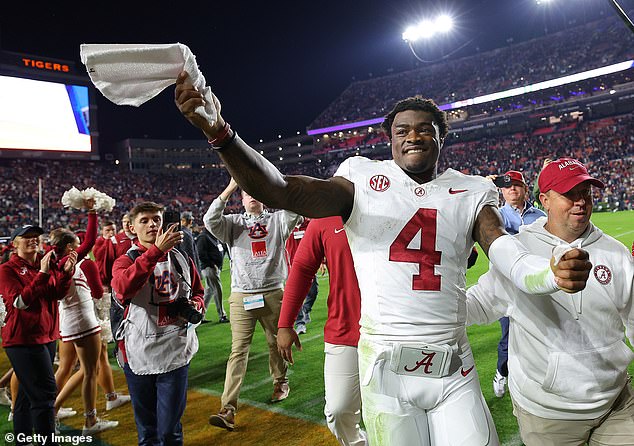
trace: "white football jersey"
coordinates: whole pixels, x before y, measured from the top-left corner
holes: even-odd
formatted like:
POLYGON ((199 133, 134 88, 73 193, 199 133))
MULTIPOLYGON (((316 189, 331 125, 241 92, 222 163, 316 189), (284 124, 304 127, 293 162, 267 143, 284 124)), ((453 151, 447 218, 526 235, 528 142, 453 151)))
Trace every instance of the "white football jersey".
POLYGON ((467 261, 474 243, 472 232, 477 215, 485 204, 497 207, 498 193, 493 183, 483 177, 467 176, 450 168, 431 182, 421 184, 415 183, 393 160, 379 161, 354 156, 343 162, 335 175, 343 177, 354 183, 355 191, 352 213, 345 225, 354 261, 362 298, 361 319, 361 333, 379 340, 419 341, 434 343, 454 343, 457 331, 463 330, 466 317, 465 275, 467 261))

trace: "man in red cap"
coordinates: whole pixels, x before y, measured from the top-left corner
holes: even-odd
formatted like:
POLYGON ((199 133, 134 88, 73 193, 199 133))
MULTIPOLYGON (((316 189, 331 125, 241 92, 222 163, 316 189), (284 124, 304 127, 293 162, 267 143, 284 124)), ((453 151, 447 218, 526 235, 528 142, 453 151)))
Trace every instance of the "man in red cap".
MULTIPOLYGON (((503 219, 505 228, 508 233, 512 235, 517 234, 520 226, 532 223, 539 218, 547 215, 544 212, 532 205, 527 199, 528 187, 521 172, 514 170, 509 170, 501 177, 496 177, 503 179, 503 182, 493 181, 500 187, 505 203, 499 210, 503 219)), ((500 319, 502 334, 498 346, 498 358, 496 372, 493 381, 493 386, 495 397, 502 398, 506 392, 506 386, 508 374, 508 344, 509 322, 508 316, 500 319)))
POLYGON ((553 446, 585 444, 620 445, 632 444, 634 436, 634 395, 627 369, 634 358, 634 354, 624 341, 624 334, 634 342, 634 261, 629 251, 623 244, 604 233, 590 222, 592 210, 592 186, 603 188, 603 183, 589 175, 584 165, 575 159, 563 158, 554 161, 544 168, 539 178, 540 198, 548 215, 523 228, 515 237, 533 254, 556 260, 562 247, 572 246, 581 247, 588 252, 593 265, 586 287, 582 292, 567 294, 560 291, 537 297, 524 293, 503 276, 494 264, 467 293, 467 323, 487 324, 505 315, 511 318, 509 344, 509 388, 523 443, 529 446, 553 446))

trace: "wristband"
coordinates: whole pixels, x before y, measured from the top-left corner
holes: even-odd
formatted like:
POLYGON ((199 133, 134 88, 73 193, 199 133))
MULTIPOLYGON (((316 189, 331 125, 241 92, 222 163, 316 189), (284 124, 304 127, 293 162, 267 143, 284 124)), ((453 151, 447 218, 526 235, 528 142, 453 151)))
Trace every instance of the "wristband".
POLYGON ((237 135, 237 133, 231 129, 231 126, 226 121, 221 131, 214 139, 208 140, 209 144, 211 144, 213 150, 220 151, 224 149, 234 141, 237 135))

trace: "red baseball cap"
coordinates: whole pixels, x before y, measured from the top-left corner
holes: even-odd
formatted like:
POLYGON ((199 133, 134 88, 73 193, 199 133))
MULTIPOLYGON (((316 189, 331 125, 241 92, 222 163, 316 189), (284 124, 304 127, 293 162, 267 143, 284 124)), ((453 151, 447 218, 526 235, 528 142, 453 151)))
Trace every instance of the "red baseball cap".
POLYGON ((512 170, 508 170, 504 175, 509 177, 511 181, 516 181, 520 182, 525 186, 526 186, 526 182, 525 181, 522 173, 518 171, 512 170))
POLYGON ((565 194, 581 182, 588 181, 593 185, 601 188, 605 187, 603 182, 589 175, 587 169, 582 163, 575 159, 569 158, 560 158, 549 163, 539 174, 538 183, 539 188, 542 193, 552 190, 561 194, 565 194))

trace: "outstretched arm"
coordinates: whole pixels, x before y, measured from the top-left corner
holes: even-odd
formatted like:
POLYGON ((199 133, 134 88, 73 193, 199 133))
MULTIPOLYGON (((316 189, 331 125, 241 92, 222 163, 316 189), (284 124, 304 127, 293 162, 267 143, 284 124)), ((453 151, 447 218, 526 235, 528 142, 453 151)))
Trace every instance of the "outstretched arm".
POLYGON ((177 79, 175 93, 175 101, 179 110, 192 124, 200 129, 211 142, 225 135, 222 139, 228 142, 218 153, 235 181, 247 192, 270 207, 289 210, 308 217, 322 217, 338 215, 346 220, 352 209, 354 190, 353 184, 347 180, 339 177, 323 180, 305 176, 285 176, 271 163, 237 136, 231 137, 233 131, 225 127, 225 122, 220 113, 220 103, 214 95, 214 104, 218 112, 218 119, 212 123, 193 111, 205 103, 202 94, 195 90, 187 74, 182 72, 177 79))
POLYGON ((512 281, 518 288, 529 294, 548 294, 560 290, 572 293, 578 292, 585 288, 591 267, 586 250, 572 249, 563 256, 558 264, 554 265, 553 259, 546 259, 530 253, 520 241, 506 233, 498 210, 492 206, 488 205, 482 208, 478 215, 474 226, 473 237, 481 246, 491 261, 501 273, 512 281))

